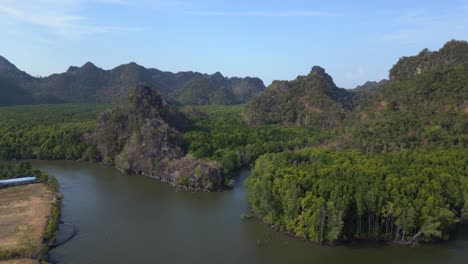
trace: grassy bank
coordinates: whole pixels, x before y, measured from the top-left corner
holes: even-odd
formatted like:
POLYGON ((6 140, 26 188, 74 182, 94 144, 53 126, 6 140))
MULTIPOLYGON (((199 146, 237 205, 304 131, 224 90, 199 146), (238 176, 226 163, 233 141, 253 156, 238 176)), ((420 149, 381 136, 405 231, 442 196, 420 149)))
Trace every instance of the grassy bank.
POLYGON ((55 233, 58 227, 60 221, 61 195, 58 191, 59 186, 57 181, 54 177, 50 177, 46 174, 30 168, 22 163, 14 165, 4 166, 2 172, 5 173, 9 170, 24 175, 33 175, 39 178, 39 183, 4 188, 0 189, 0 234, 0 261, 7 263, 46 263, 47 257, 48 247, 56 242, 55 233))

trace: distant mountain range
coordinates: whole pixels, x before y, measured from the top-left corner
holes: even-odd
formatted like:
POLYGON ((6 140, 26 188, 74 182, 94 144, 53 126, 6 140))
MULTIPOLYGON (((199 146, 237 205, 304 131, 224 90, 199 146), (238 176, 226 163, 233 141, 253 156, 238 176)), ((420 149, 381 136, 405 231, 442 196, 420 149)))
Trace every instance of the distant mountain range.
POLYGON ((176 73, 162 71, 152 68, 148 69, 135 63, 121 65, 111 70, 104 70, 89 62, 80 67, 71 66, 66 72, 42 78, 36 78, 19 69, 5 58, 0 56, 0 92, 3 96, 0 100, 0 105, 71 102, 78 103, 102 103, 117 102, 125 97, 130 89, 140 84, 150 85, 158 90, 165 97, 183 105, 225 104, 223 105, 245 103, 254 95, 266 89, 263 83, 259 78, 242 78, 235 77, 229 78, 218 72, 212 75, 189 71, 176 73))

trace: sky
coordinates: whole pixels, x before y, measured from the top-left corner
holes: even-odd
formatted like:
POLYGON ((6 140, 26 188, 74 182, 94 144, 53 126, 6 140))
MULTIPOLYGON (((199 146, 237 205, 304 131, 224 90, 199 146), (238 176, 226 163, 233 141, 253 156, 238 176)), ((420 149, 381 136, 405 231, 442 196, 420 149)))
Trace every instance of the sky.
POLYGON ((111 69, 124 63, 135 62, 143 66, 168 71, 197 71, 205 73, 221 72, 224 76, 259 77, 268 85, 272 80, 289 80, 308 73, 313 65, 318 65, 326 69, 339 87, 352 88, 367 81, 376 81, 388 77, 388 71, 401 57, 415 55, 423 49, 437 50, 451 39, 468 40, 468 0, 423 1, 417 0, 368 1, 308 0, 173 0, 0 0, 0 54, 12 62, 19 68, 35 76, 43 76, 66 71, 70 65, 80 66, 89 61, 104 69, 111 69))

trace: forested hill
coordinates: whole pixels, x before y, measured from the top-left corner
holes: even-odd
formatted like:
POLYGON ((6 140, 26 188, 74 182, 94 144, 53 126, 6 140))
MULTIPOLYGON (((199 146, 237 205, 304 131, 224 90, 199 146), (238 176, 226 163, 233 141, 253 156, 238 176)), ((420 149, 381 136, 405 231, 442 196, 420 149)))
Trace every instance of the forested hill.
POLYGON ((450 67, 460 65, 468 65, 468 42, 464 41, 451 40, 444 45, 439 51, 432 52, 427 49, 422 50, 417 56, 402 57, 390 71, 390 76, 391 80, 397 80, 408 79, 427 71, 436 70, 444 66, 448 66, 450 67))
POLYGON ((247 105, 244 112, 244 117, 247 123, 254 125, 276 124, 289 125, 299 125, 312 126, 329 129, 341 126, 344 118, 351 109, 352 105, 352 93, 344 89, 337 87, 330 76, 326 73, 324 69, 315 65, 307 76, 298 76, 294 81, 275 81, 262 93, 252 99, 247 105))
POLYGON ((347 145, 369 153, 384 152, 426 146, 432 146, 449 147, 453 146, 466 147, 468 143, 467 133, 468 129, 466 120, 468 111, 468 43, 463 41, 450 41, 441 50, 434 52, 429 52, 425 50, 416 56, 403 58, 390 70, 391 80, 379 86, 376 92, 365 100, 361 100, 352 114, 347 117, 348 141, 347 145))
POLYGON ((384 152, 430 145, 445 146, 467 146, 467 138, 466 115, 468 111, 468 43, 464 41, 451 41, 438 51, 432 52, 424 50, 417 56, 402 58, 390 71, 391 80, 384 80, 380 82, 369 82, 352 90, 338 89, 330 76, 319 67, 314 67, 308 76, 300 76, 294 81, 276 81, 262 93, 252 99, 247 105, 244 111, 244 118, 251 125, 273 124, 307 126, 329 129, 338 129, 343 139, 336 144, 342 147, 353 147, 369 153, 384 152))
POLYGON ((111 70, 104 70, 89 62, 80 67, 71 66, 66 72, 42 78, 35 78, 20 70, 14 65, 4 58, 0 56, 0 92, 12 99, 6 102, 0 101, 0 105, 9 105, 31 103, 55 103, 59 102, 88 103, 102 103, 117 102, 126 97, 130 87, 140 84, 150 85, 158 88, 162 95, 184 105, 195 105, 222 104, 226 105, 244 103, 248 101, 252 96, 264 90, 265 86, 260 79, 247 77, 243 78, 234 77, 230 78, 224 76, 219 72, 211 75, 194 72, 184 72, 174 73, 161 71, 153 68, 148 69, 135 63, 121 65, 111 70), (16 99, 20 97, 28 100, 16 99))

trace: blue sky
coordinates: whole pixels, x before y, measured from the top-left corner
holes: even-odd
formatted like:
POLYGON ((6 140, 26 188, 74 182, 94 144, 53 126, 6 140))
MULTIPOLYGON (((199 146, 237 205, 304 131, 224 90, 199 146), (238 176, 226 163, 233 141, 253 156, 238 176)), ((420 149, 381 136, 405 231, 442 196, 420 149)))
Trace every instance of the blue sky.
POLYGON ((0 53, 20 68, 34 75, 46 76, 52 73, 66 71, 69 65, 82 65, 88 60, 105 69, 133 61, 144 66, 175 72, 189 70, 211 73, 219 71, 228 76, 258 76, 268 84, 275 79, 288 80, 307 73, 314 64, 325 68, 340 87, 351 88, 368 80, 379 80, 388 76, 388 71, 400 56, 414 55, 424 48, 437 51, 449 39, 468 40, 468 0, 434 1, 404 0, 382 1, 250 0, 225 1, 221 0, 202 0, 198 1, 180 0, 140 0, 0 0, 0 27, 2 34, 0 53))

